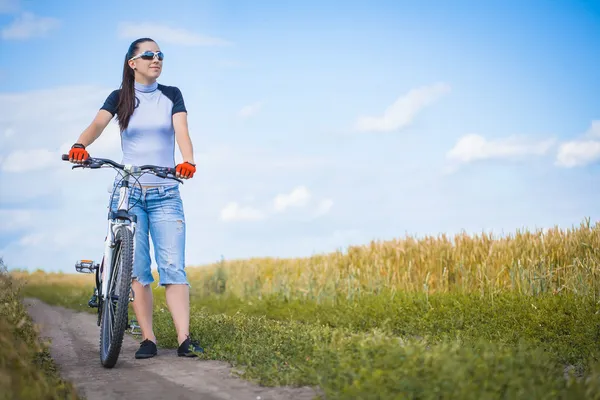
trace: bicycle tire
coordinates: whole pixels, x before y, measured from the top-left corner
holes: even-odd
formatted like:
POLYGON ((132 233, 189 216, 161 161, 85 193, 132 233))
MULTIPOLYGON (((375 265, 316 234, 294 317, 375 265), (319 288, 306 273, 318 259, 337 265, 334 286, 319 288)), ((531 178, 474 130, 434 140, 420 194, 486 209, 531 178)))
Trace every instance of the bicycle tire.
POLYGON ((131 232, 127 226, 119 226, 116 231, 115 240, 116 244, 113 259, 111 266, 112 270, 110 275, 108 276, 109 282, 107 297, 103 304, 100 338, 100 357, 102 365, 106 368, 113 368, 118 359, 122 345, 124 334, 128 325, 128 317, 129 297, 131 289, 131 281, 133 265, 133 237, 131 232), (111 301, 115 288, 119 289, 116 301, 111 301), (117 272, 117 279, 113 280, 112 275, 117 272), (116 305, 116 311, 110 309, 116 305), (109 318, 114 314, 114 321, 109 318), (119 279, 118 273, 122 276, 119 279), (111 281, 115 282, 111 285, 111 281))

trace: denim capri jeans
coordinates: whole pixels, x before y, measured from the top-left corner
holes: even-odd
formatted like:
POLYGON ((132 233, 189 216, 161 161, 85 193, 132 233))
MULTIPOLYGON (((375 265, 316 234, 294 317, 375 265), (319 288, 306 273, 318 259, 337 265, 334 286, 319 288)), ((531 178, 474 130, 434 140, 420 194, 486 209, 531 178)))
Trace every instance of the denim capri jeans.
MULTIPOLYGON (((155 259, 159 275, 159 285, 164 286, 170 284, 189 284, 185 270, 185 244, 186 232, 184 212, 178 184, 174 185, 142 188, 137 185, 130 185, 129 212, 137 215, 137 220, 134 241, 134 254, 133 277, 145 287, 154 282, 151 270, 151 265, 149 235, 152 237, 155 259)), ((119 189, 117 186, 110 202, 110 209, 115 212, 118 205, 119 189)))

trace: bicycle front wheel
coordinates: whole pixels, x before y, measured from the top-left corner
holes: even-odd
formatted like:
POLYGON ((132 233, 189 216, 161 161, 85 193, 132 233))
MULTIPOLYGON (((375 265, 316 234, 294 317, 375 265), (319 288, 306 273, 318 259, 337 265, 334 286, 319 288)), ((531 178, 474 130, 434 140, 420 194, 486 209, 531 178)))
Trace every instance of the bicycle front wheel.
POLYGON ((102 365, 107 368, 112 368, 117 363, 128 322, 128 312, 133 263, 133 235, 127 226, 118 226, 115 237, 116 245, 114 250, 110 273, 107 277, 109 281, 105 300, 103 304, 100 338, 100 356, 102 365))

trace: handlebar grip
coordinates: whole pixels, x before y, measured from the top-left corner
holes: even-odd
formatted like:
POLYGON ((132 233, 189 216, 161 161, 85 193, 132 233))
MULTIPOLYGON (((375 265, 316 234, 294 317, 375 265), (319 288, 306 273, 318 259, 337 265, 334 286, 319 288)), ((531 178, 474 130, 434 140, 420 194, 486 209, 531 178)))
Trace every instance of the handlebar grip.
POLYGON ((69 160, 69 158, 68 154, 62 154, 62 160, 67 161, 69 160))

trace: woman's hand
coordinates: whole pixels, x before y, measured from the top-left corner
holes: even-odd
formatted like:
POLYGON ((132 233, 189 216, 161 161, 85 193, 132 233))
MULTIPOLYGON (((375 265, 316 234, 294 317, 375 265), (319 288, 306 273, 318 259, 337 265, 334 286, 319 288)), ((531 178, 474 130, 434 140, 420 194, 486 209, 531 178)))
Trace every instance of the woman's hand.
POLYGON ((192 178, 195 172, 196 172, 196 168, 195 164, 193 164, 187 161, 181 163, 176 166, 176 175, 178 178, 182 178, 187 179, 192 178))
POLYGON ((89 154, 85 148, 85 146, 80 143, 75 143, 72 147, 69 152, 69 161, 73 163, 81 164, 82 163, 89 158, 89 154))

